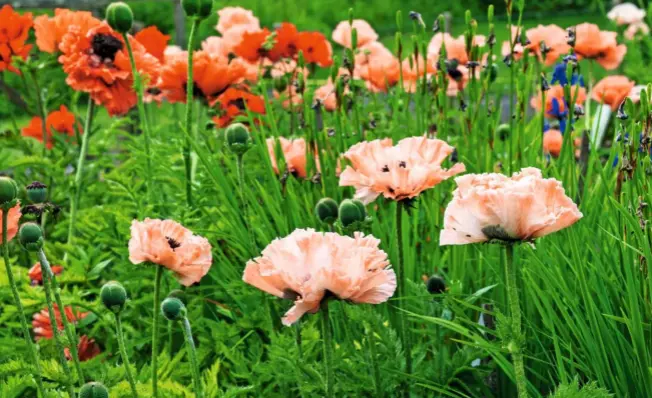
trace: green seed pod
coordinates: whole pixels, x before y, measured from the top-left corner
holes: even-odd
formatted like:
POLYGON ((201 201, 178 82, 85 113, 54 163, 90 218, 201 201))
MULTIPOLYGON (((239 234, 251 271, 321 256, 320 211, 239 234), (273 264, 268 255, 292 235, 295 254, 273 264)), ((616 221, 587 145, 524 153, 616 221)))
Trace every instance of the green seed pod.
POLYGON ((100 297, 104 305, 111 311, 115 313, 119 313, 123 310, 127 300, 127 293, 125 289, 119 282, 115 281, 110 281, 104 285, 101 289, 100 293, 100 297))
POLYGON ((511 134, 510 125, 508 124, 500 124, 496 129, 496 135, 498 135, 499 139, 503 141, 507 139, 510 135, 511 134))
POLYGON ((182 0, 181 3, 184 10, 187 16, 192 17, 196 17, 202 19, 206 18, 210 16, 213 4, 212 5, 212 0, 182 0))
POLYGON ((161 310, 166 319, 173 321, 180 320, 186 316, 186 310, 185 306, 182 301, 177 298, 171 297, 167 297, 161 304, 161 310))
POLYGON ((180 300, 185 304, 186 302, 186 294, 183 290, 177 289, 173 290, 168 294, 169 299, 170 298, 176 298, 180 300))
POLYGON ((367 215, 366 208, 363 202, 357 199, 353 199, 352 202, 357 206, 361 216, 361 221, 363 221, 366 217, 367 215))
POLYGON ((116 2, 111 4, 107 7, 106 14, 106 20, 113 29, 118 32, 124 34, 130 31, 132 27, 134 18, 133 13, 130 7, 126 3, 122 2, 116 2))
POLYGON ((17 198, 18 194, 18 187, 14 180, 8 177, 2 176, 0 178, 0 206, 9 206, 13 207, 17 198))
POLYGON ((41 182, 35 181, 26 187, 27 196, 29 200, 33 203, 43 203, 46 201, 47 193, 47 186, 41 182))
POLYGON ((108 389, 102 384, 98 382, 89 382, 80 389, 78 397, 81 398, 108 398, 109 396, 108 389))
POLYGON ((339 217, 341 224, 345 227, 357 222, 364 220, 360 212, 359 205, 355 204, 353 200, 346 199, 341 202, 339 209, 339 217))
POLYGON ((231 151, 238 154, 242 154, 246 152, 249 148, 250 144, 250 137, 249 132, 247 128, 244 124, 240 123, 231 124, 226 130, 225 135, 226 141, 228 146, 231 151))
POLYGON ((323 198, 319 200, 315 208, 315 213, 317 217, 320 221, 331 225, 337 220, 338 216, 338 206, 336 202, 331 198, 323 198))
POLYGON ((42 249, 44 243, 43 234, 41 228, 37 224, 29 222, 31 223, 26 223, 21 226, 18 235, 19 241, 24 248, 29 251, 38 251, 42 249))

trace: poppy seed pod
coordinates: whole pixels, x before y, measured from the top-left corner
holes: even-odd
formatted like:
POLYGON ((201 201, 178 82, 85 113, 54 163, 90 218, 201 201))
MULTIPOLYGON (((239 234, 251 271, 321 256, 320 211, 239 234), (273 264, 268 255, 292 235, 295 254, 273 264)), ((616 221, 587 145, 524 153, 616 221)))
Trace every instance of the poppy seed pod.
POLYGON ((123 34, 127 33, 132 27, 134 18, 133 13, 131 9, 126 3, 122 2, 116 2, 111 4, 107 7, 106 14, 106 19, 110 26, 116 31, 123 34))
POLYGON ((225 135, 226 141, 228 146, 231 151, 238 154, 242 154, 248 150, 250 142, 250 135, 247 128, 244 124, 240 123, 234 123, 229 126, 226 130, 225 135))
POLYGON ((427 291, 431 294, 440 294, 446 291, 447 287, 445 281, 441 276, 437 275, 433 275, 428 279, 426 283, 426 287, 427 291))
POLYGON ((496 132, 500 140, 504 141, 509 137, 511 132, 509 124, 502 124, 497 127, 496 132))
POLYGON ((365 220, 365 219, 367 215, 366 208, 363 202, 357 199, 353 199, 352 202, 357 206, 361 216, 361 221, 365 220))
POLYGON ((182 0, 181 3, 184 10, 187 16, 192 17, 197 17, 203 19, 210 16, 213 4, 212 0, 182 0))
POLYGON ((102 384, 98 382, 90 382, 81 387, 79 394, 79 398, 108 398, 109 394, 107 388, 102 384))
POLYGON ((20 229, 18 234, 20 243, 26 250, 31 251, 38 251, 42 249, 44 243, 43 234, 41 228, 37 224, 29 222, 22 225, 20 229))
POLYGON ((173 321, 180 320, 186 316, 186 310, 185 306, 182 301, 177 298, 173 297, 167 297, 161 304, 161 310, 166 319, 173 321))
POLYGON ((15 203, 18 193, 18 189, 17 185, 14 180, 8 177, 0 177, 0 206, 14 207, 15 203))
POLYGON ((122 311, 124 307, 127 300, 127 293, 125 289, 119 282, 115 281, 110 281, 104 285, 101 289, 100 293, 100 297, 104 305, 111 311, 117 314, 122 311))
POLYGON ((323 198, 319 200, 315 208, 315 213, 317 217, 320 221, 331 225, 337 220, 338 216, 338 206, 336 201, 331 198, 323 198))
POLYGON ((339 209, 339 217, 340 221, 345 228, 355 222, 363 221, 364 218, 360 211, 359 206, 352 200, 346 199, 341 202, 339 209))
POLYGON ((186 294, 183 290, 177 289, 173 290, 168 294, 168 297, 180 299, 185 305, 186 299, 186 294))
POLYGON ((41 182, 35 181, 26 187, 27 196, 29 200, 33 203, 43 203, 46 201, 47 193, 47 186, 41 182))

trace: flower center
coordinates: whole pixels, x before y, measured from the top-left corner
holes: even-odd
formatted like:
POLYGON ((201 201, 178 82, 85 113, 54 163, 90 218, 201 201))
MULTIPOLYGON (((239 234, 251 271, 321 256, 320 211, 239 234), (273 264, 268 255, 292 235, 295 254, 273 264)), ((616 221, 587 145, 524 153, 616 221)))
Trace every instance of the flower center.
POLYGON ((174 250, 182 245, 181 244, 181 243, 172 238, 166 236, 166 238, 171 249, 174 250))
POLYGON ((490 239, 502 240, 503 241, 518 241, 518 239, 512 238, 509 234, 502 226, 498 225, 488 226, 483 228, 482 231, 485 236, 490 239))
POLYGON ((109 59, 107 60, 113 61, 115 60, 115 56, 117 52, 123 50, 123 44, 120 40, 115 37, 111 35, 105 34, 98 34, 92 37, 92 45, 93 53, 104 60, 109 59))

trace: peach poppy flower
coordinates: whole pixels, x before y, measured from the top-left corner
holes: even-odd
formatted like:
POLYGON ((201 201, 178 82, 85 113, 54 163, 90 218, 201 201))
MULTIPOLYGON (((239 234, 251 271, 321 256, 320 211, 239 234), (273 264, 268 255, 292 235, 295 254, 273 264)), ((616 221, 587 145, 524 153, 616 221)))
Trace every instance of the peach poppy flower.
POLYGON ((352 46, 351 40, 352 30, 355 29, 357 33, 357 47, 359 48, 369 43, 377 41, 379 36, 367 21, 359 19, 354 19, 350 25, 348 20, 343 21, 338 24, 332 34, 332 40, 336 43, 347 48, 351 48, 352 46))
POLYGON ((303 101, 303 95, 297 91, 297 88, 293 84, 289 84, 285 90, 281 91, 274 90, 273 94, 274 98, 281 101, 283 108, 288 109, 294 108, 295 110, 301 108, 303 101))
POLYGON ((434 35, 429 44, 427 49, 428 57, 433 59, 435 63, 439 58, 441 47, 444 46, 446 50, 447 59, 449 60, 456 59, 460 64, 464 65, 468 63, 468 58, 464 35, 456 38, 445 32, 441 32, 434 35))
MULTIPOLYGON (((303 178, 307 178, 307 158, 306 154, 307 146, 305 139, 301 138, 293 139, 287 139, 283 137, 278 137, 282 153, 283 153, 287 169, 290 173, 298 177, 303 178)), ((275 173, 279 174, 278 164, 275 156, 277 141, 275 138, 268 138, 266 141, 272 167, 275 173)))
POLYGON ((223 38, 215 36, 211 36, 202 42, 202 51, 219 58, 222 57, 228 57, 230 49, 223 38))
POLYGON ((282 318, 283 325, 290 326, 306 313, 314 313, 318 311, 322 301, 331 297, 355 303, 379 304, 386 301, 394 294, 396 287, 396 276, 390 265, 385 252, 379 249, 380 240, 356 231, 353 238, 332 233, 323 233, 310 229, 297 229, 287 237, 274 240, 262 251, 262 255, 248 262, 244 271, 243 281, 261 290, 278 297, 293 300, 295 305, 282 318))
POLYGON ((617 32, 601 31, 597 25, 588 23, 584 23, 576 26, 576 40, 574 49, 579 58, 595 59, 601 66, 608 70, 616 69, 622 61, 628 49, 625 44, 617 45, 617 32))
POLYGON ((131 227, 131 238, 129 242, 129 260, 134 264, 139 264, 145 262, 153 263, 167 268, 173 272, 180 283, 185 286, 189 286, 200 281, 208 272, 212 264, 211 246, 207 239, 196 235, 175 221, 145 218, 144 222, 133 220, 131 227))
MULTIPOLYGON (((88 361, 101 354, 101 350, 99 346, 95 341, 95 340, 83 334, 79 339, 77 350, 78 354, 78 359, 82 362, 88 361)), ((72 356, 70 352, 69 348, 65 347, 64 352, 65 356, 68 361, 72 360, 72 356)))
POLYGON ((260 27, 259 19, 255 17, 252 11, 239 7, 224 7, 217 12, 219 17, 216 29, 219 32, 224 35, 228 31, 237 26, 246 25, 257 27, 258 31, 260 27))
POLYGON ((543 149, 544 153, 549 154, 553 157, 557 158, 560 155, 563 142, 563 136, 561 131, 554 129, 550 129, 544 133, 543 138, 543 149))
POLYGON ((638 23, 643 21, 646 15, 646 10, 640 9, 635 5, 629 2, 616 5, 607 13, 607 17, 611 20, 615 22, 619 25, 629 25, 638 23))
MULTIPOLYGON (((39 312, 33 315, 32 325, 36 340, 43 338, 50 339, 54 337, 54 332, 49 315, 48 309, 44 308, 39 312)), ((90 313, 75 310, 70 306, 65 306, 64 312, 68 322, 75 323, 85 318, 90 313)), ((64 327, 61 313, 56 303, 53 306, 53 308, 58 330, 60 331, 64 330, 64 327)))
POLYGON ((330 43, 322 33, 318 32, 302 32, 298 34, 297 43, 297 50, 302 52, 304 60, 308 64, 316 64, 322 67, 329 67, 332 63, 332 47, 330 43))
MULTIPOLYGON (((556 118, 567 113, 567 105, 565 96, 564 87, 560 85, 553 85, 546 93, 546 117, 551 118, 556 118)), ((578 85, 573 85, 570 90, 570 97, 575 99, 575 104, 579 105, 583 105, 586 100, 586 89, 578 85)), ((541 110, 541 94, 539 93, 531 98, 530 105, 537 110, 541 110)))
POLYGON ((457 188, 453 193, 453 198, 445 210, 444 219, 444 227, 440 236, 440 245, 456 245, 500 240, 509 242, 518 241, 530 241, 570 226, 583 216, 574 202, 566 195, 561 183, 555 179, 544 179, 539 168, 523 168, 520 173, 515 173, 511 178, 501 174, 470 174, 456 178, 457 188))
POLYGON ((187 53, 179 46, 175 45, 168 45, 164 51, 164 57, 166 61, 170 60, 173 58, 185 56, 187 57, 187 53))
POLYGON ((403 79, 404 89, 408 92, 415 92, 418 85, 425 77, 430 76, 436 72, 435 63, 429 62, 422 57, 419 57, 415 63, 415 57, 411 56, 403 60, 402 65, 403 79))
POLYGON ((316 100, 320 100, 326 110, 331 112, 337 110, 337 106, 336 87, 329 78, 327 83, 316 89, 314 93, 314 97, 316 100))
MULTIPOLYGON (((539 26, 526 30, 526 36, 530 43, 525 46, 530 52, 535 55, 548 66, 554 65, 561 56, 568 53, 571 47, 567 42, 567 35, 566 30, 556 25, 537 25, 539 26), (544 57, 542 50, 542 43, 544 43, 548 50, 544 57)), ((523 46, 519 43, 515 48, 517 58, 522 56, 523 46)))
POLYGON ((0 10, 0 72, 6 70, 20 74, 19 70, 12 65, 13 57, 19 57, 26 60, 33 45, 25 44, 28 38, 30 29, 33 25, 32 13, 18 14, 11 5, 5 4, 0 10))
MULTIPOLYGON (((16 235, 18 231, 19 227, 19 222, 22 215, 20 205, 20 203, 18 203, 8 211, 7 232, 7 242, 11 241, 16 235)), ((2 244, 3 234, 2 221, 3 211, 4 210, 0 209, 0 245, 2 244)))
POLYGON ((593 100, 609 105, 613 111, 616 111, 620 105, 630 93, 635 86, 635 82, 630 80, 626 77, 621 75, 611 75, 613 76, 608 76, 599 81, 593 88, 591 95, 593 100))
POLYGON ((641 22, 629 25, 627 29, 625 30, 624 35, 627 40, 633 40, 639 37, 644 37, 650 33, 650 29, 645 22, 641 22))
POLYGON ((435 186, 448 178, 465 171, 465 165, 459 162, 447 170, 440 167, 448 156, 453 153, 454 148, 442 140, 434 139, 429 139, 424 136, 406 138, 400 141, 396 146, 392 146, 392 139, 377 140, 355 144, 343 155, 353 164, 347 167, 340 176, 340 186, 352 186, 356 188, 355 197, 366 204, 373 202, 378 196, 382 195, 387 199, 398 201, 415 198, 422 192, 435 186))
POLYGON ((74 11, 67 9, 56 8, 54 18, 47 15, 42 15, 34 19, 34 24, 36 40, 36 44, 41 51, 49 53, 55 53, 59 52, 59 47, 70 26, 78 26, 81 31, 87 31, 94 27, 99 25, 101 21, 93 16, 91 12, 83 11, 74 11))
MULTIPOLYGON (((48 140, 46 147, 51 150, 55 141, 52 138, 54 133, 64 134, 71 137, 75 135, 75 116, 65 105, 61 105, 59 110, 51 112, 46 118, 46 129, 48 140)), ((21 134, 26 137, 31 137, 41 142, 43 141, 42 124, 42 119, 39 117, 33 117, 30 124, 21 130, 21 134)))
MULTIPOLYGON (((236 117, 247 115, 247 111, 255 115, 262 115, 266 113, 265 102, 261 97, 251 93, 243 88, 238 88, 230 87, 214 101, 211 105, 217 105, 221 112, 221 116, 213 118, 213 122, 219 127, 225 127, 232 123, 236 117)), ((260 120, 254 115, 254 123, 260 120)))
POLYGON ((640 97, 643 92, 643 90, 647 90, 647 86, 645 85, 637 85, 631 89, 629 94, 628 95, 629 98, 635 103, 641 102, 640 101, 640 97))
POLYGON ((134 39, 143 45, 146 51, 163 63, 165 59, 165 51, 171 36, 170 35, 166 35, 159 31, 156 26, 151 26, 141 30, 134 35, 134 39))
MULTIPOLYGON (((28 272, 29 277, 32 285, 40 285, 43 283, 43 279, 42 270, 40 262, 37 262, 28 272)), ((61 274, 63 271, 63 266, 51 266, 51 269, 54 274, 57 275, 61 274)))

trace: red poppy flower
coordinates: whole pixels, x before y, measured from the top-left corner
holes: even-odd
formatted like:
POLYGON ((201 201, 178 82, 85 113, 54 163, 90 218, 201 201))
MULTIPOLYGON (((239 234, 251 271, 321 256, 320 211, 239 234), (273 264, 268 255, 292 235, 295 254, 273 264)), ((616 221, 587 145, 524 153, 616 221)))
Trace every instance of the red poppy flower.
POLYGON ((243 32, 242 39, 238 45, 233 48, 234 53, 240 57, 245 59, 250 62, 256 62, 262 58, 267 56, 269 51, 265 48, 265 44, 270 34, 269 30, 266 28, 262 30, 254 32, 243 32))
POLYGON ((312 63, 317 64, 322 67, 329 67, 332 63, 332 48, 330 43, 323 34, 316 32, 300 32, 298 39, 298 50, 302 52, 306 63, 312 63))
POLYGON ((12 64, 12 58, 15 57, 26 59, 32 46, 24 44, 28 37, 30 29, 33 25, 32 13, 26 13, 22 15, 15 12, 12 6, 8 5, 4 5, 0 10, 0 72, 7 70, 16 73, 20 73, 12 64))
POLYGON ((276 41, 273 48, 268 52, 267 57, 271 60, 275 62, 283 58, 294 58, 297 54, 299 32, 294 24, 285 22, 281 24, 281 25, 276 31, 276 41))
MULTIPOLYGON (((28 274, 32 285, 41 285, 43 281, 42 270, 40 262, 38 262, 29 270, 28 274)), ((51 267, 53 274, 58 275, 63 272, 63 266, 53 266, 51 267)))
MULTIPOLYGON (((46 146, 48 149, 52 149, 54 141, 52 138, 54 132, 71 136, 75 136, 75 115, 69 111, 65 105, 61 105, 60 109, 49 114, 46 119, 46 128, 48 139, 46 146)), ((42 124, 42 118, 38 117, 34 117, 28 126, 22 129, 22 135, 26 137, 31 137, 36 139, 41 142, 43 141, 42 124)))
MULTIPOLYGON (((78 353, 78 359, 82 362, 87 361, 97 356, 102 352, 99 346, 95 341, 95 340, 85 335, 80 337, 77 349, 78 353)), ((67 360, 71 360, 72 358, 69 348, 65 348, 64 351, 67 360)))
MULTIPOLYGON (((242 63, 233 62, 229 63, 227 59, 217 57, 203 51, 193 52, 193 93, 195 97, 205 99, 209 101, 221 94, 230 86, 239 82, 244 79, 246 70, 242 63)), ((166 98, 171 102, 185 102, 187 85, 187 59, 179 57, 174 59, 163 67, 159 84, 159 88, 163 91, 166 98)))
POLYGON ((164 53, 171 36, 161 33, 156 26, 151 26, 141 30, 134 35, 134 39, 143 45, 148 53, 157 58, 160 62, 164 62, 164 53))
POLYGON ((66 9, 56 9, 54 18, 47 15, 42 15, 34 19, 34 24, 37 47, 43 52, 54 53, 59 51, 59 45, 68 30, 69 26, 79 26, 82 31, 87 31, 101 23, 101 21, 93 17, 91 12, 83 11, 73 11, 66 9))
MULTIPOLYGON (((35 336, 37 340, 41 338, 50 339, 54 337, 54 331, 51 324, 47 307, 39 312, 34 314, 32 324, 35 336)), ((64 311, 68 321, 74 323, 85 318, 88 314, 88 312, 75 311, 71 306, 67 306, 64 311)), ((54 311, 57 324, 58 330, 63 330, 64 328, 62 321, 61 314, 56 304, 54 304, 54 311)))
POLYGON ((218 97, 213 105, 218 105, 221 111, 221 116, 213 118, 214 123, 219 127, 226 127, 232 122, 234 118, 240 115, 246 115, 246 111, 257 114, 266 114, 264 99, 245 90, 231 87, 218 97))

